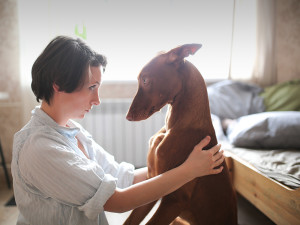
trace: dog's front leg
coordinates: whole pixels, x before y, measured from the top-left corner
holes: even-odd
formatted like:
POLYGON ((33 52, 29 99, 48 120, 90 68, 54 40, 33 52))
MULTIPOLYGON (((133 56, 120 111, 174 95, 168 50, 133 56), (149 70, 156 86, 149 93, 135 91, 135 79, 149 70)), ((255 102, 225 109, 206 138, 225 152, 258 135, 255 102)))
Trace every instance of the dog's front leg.
POLYGON ((175 197, 171 194, 162 198, 161 203, 158 208, 154 215, 152 217, 147 223, 147 225, 168 225, 172 223, 180 214, 183 206, 181 202, 180 204, 177 199, 173 198, 175 197))
POLYGON ((140 207, 133 210, 130 215, 126 220, 124 223, 124 225, 136 225, 140 224, 147 215, 151 210, 156 202, 156 201, 153 202, 148 204, 140 207))
MULTIPOLYGON (((155 150, 157 146, 162 140, 165 135, 166 130, 163 126, 150 140, 149 143, 148 164, 148 179, 154 176, 155 176, 156 172, 154 170, 153 172, 154 166, 154 162, 155 150)), ((124 225, 136 225, 140 224, 147 215, 150 212, 154 205, 157 201, 153 202, 135 209, 132 212, 125 222, 124 225)))

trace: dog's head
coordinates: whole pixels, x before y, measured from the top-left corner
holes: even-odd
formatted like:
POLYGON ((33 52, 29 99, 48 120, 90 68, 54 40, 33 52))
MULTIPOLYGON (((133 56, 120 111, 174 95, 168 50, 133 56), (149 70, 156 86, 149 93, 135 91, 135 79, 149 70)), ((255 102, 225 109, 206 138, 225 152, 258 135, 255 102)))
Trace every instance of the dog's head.
POLYGON ((162 53, 154 58, 143 68, 138 77, 138 90, 129 110, 126 118, 131 121, 138 121, 147 119, 154 113, 158 111, 167 104, 172 104, 177 95, 182 88, 182 82, 180 74, 180 69, 184 62, 184 58, 196 52, 201 46, 201 44, 186 44, 173 49, 166 53, 162 53))

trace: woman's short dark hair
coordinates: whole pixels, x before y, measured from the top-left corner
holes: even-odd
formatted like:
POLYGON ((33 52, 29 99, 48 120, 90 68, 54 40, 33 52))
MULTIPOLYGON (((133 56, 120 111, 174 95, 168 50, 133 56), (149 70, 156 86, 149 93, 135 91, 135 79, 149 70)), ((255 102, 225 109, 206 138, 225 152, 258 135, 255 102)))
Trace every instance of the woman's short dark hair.
POLYGON ((32 69, 32 80, 31 87, 37 101, 44 100, 49 104, 54 92, 53 87, 53 83, 58 86, 60 91, 70 93, 84 85, 84 81, 88 66, 98 66, 102 65, 104 70, 107 63, 105 56, 99 54, 94 51, 82 41, 79 39, 75 39, 65 36, 58 36, 51 41, 34 63, 32 69))

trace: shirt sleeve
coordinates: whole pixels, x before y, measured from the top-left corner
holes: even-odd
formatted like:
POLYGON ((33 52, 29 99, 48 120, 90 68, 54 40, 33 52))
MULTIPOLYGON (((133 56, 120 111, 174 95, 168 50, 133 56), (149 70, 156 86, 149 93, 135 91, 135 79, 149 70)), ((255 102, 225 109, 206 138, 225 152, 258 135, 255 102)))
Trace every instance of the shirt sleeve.
POLYGON ((99 145, 95 142, 93 142, 93 148, 95 151, 95 157, 97 161, 102 167, 105 172, 106 173, 110 174, 114 177, 117 178, 117 187, 120 188, 124 188, 128 187, 133 184, 134 174, 134 167, 132 164, 124 162, 119 163, 115 161, 114 156, 113 156, 107 152, 99 145))
POLYGON ((28 186, 39 191, 43 198, 51 198, 64 204, 74 207, 78 207, 78 209, 83 211, 88 218, 93 219, 104 210, 103 206, 108 199, 115 191, 117 180, 110 174, 105 173, 99 164, 89 159, 78 156, 73 149, 56 136, 37 134, 28 139, 20 152, 19 159, 19 166, 21 175, 28 186))

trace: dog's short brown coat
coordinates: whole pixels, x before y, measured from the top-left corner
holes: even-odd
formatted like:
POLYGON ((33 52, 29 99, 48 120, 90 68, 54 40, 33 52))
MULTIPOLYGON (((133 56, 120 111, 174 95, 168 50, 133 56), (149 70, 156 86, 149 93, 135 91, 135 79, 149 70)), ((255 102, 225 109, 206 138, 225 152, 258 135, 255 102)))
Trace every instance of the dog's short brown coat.
MULTIPOLYGON (((206 149, 210 148, 217 144, 217 140, 211 119, 206 86, 202 76, 195 66, 189 62, 184 58, 194 53, 202 46, 199 44, 188 44, 173 49, 166 53, 162 53, 154 58, 143 68, 138 77, 138 90, 127 115, 127 119, 133 121, 145 120, 168 103, 169 107, 167 114, 165 126, 150 139, 150 146, 148 156, 148 178, 153 177, 177 166, 183 163, 195 146, 201 140, 208 135, 212 138, 206 149)), ((230 179, 228 170, 225 161, 223 162, 224 169, 220 174, 207 176, 198 178, 186 184, 176 191, 162 198, 160 206, 148 223, 153 225, 164 224, 182 224, 225 225, 233 225, 237 224, 237 211, 235 194, 230 179)), ((142 207, 135 209, 124 224, 139 224, 149 212, 155 203, 151 203, 142 207)))

